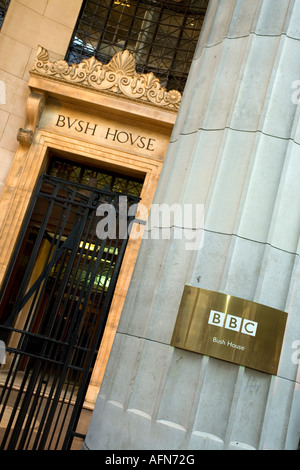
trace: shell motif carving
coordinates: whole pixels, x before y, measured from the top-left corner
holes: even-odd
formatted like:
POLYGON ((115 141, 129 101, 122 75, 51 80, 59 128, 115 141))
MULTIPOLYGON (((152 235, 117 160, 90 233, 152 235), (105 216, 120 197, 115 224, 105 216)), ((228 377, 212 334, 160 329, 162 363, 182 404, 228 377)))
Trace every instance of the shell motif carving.
POLYGON ((153 73, 143 74, 136 73, 136 63, 133 55, 127 50, 117 53, 108 64, 104 65, 94 57, 88 59, 84 59, 81 63, 69 65, 66 61, 60 60, 53 62, 49 60, 49 52, 39 45, 35 61, 31 71, 31 75, 45 76, 71 84, 86 87, 100 92, 102 91, 121 95, 134 100, 138 100, 171 110, 176 111, 178 110, 182 96, 180 92, 176 90, 167 91, 166 88, 162 87, 159 80, 153 73))
POLYGON ((132 76, 135 74, 135 62, 134 57, 130 54, 128 50, 126 50, 115 54, 115 55, 111 60, 109 64, 108 65, 109 70, 113 72, 118 73, 118 72, 125 75, 132 76))

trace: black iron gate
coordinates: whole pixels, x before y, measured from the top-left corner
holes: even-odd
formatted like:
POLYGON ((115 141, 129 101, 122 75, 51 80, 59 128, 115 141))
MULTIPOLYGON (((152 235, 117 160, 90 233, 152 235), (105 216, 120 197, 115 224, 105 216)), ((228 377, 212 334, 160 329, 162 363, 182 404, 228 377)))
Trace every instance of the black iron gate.
POLYGON ((128 206, 138 201, 136 197, 93 188, 42 174, 25 223, 1 293, 0 328, 0 339, 6 343, 7 359, 6 367, 1 369, 0 398, 0 424, 3 420, 0 449, 70 449, 74 437, 100 340, 102 335, 128 237, 124 233, 124 218, 127 227, 134 217, 128 218, 124 200, 128 206), (110 216, 106 212, 99 216, 97 209, 103 203, 112 208, 110 216), (102 237, 96 229, 101 222, 102 237), (113 230, 109 231, 109 222, 113 224, 113 230))

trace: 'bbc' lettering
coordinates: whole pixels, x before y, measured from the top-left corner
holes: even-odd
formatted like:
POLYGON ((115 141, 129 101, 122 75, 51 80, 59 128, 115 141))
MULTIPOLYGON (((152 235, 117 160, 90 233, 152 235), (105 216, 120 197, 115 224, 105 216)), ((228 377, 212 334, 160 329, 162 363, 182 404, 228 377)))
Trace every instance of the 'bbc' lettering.
POLYGON ((227 329, 240 332, 244 334, 252 336, 256 336, 256 334, 258 323, 254 321, 235 316, 221 312, 213 310, 211 310, 208 323, 215 326, 219 327, 223 327, 227 329))

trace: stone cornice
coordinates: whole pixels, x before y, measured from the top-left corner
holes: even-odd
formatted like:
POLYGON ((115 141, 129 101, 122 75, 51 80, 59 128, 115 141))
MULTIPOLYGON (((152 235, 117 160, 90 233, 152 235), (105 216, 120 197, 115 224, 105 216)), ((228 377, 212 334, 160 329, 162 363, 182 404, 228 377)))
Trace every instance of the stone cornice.
POLYGON ((88 59, 84 59, 81 63, 69 65, 66 61, 60 60, 53 62, 49 60, 49 52, 44 48, 39 46, 33 66, 30 72, 31 76, 40 76, 45 77, 68 84, 85 88, 90 90, 123 96, 129 99, 153 105, 168 110, 177 112, 181 99, 181 93, 176 90, 167 91, 166 88, 162 87, 159 80, 153 73, 143 74, 136 73, 136 64, 133 55, 127 50, 117 53, 108 64, 104 65, 94 57, 88 59))

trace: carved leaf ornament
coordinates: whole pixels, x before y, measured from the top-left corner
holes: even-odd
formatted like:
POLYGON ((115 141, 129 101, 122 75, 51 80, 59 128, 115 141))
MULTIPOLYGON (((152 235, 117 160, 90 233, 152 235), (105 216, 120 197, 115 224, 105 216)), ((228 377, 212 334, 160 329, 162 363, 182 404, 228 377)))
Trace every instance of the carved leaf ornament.
POLYGON ((102 91, 122 95, 131 99, 138 100, 158 106, 167 108, 174 111, 178 110, 182 96, 180 92, 176 90, 167 91, 166 88, 162 87, 159 80, 153 73, 143 74, 136 73, 136 63, 133 55, 127 50, 117 53, 108 64, 104 65, 94 57, 88 59, 84 59, 81 63, 69 65, 66 61, 60 60, 53 62, 49 60, 49 52, 39 45, 36 58, 30 73, 33 75, 45 76, 72 84, 87 87, 97 91, 102 91))

